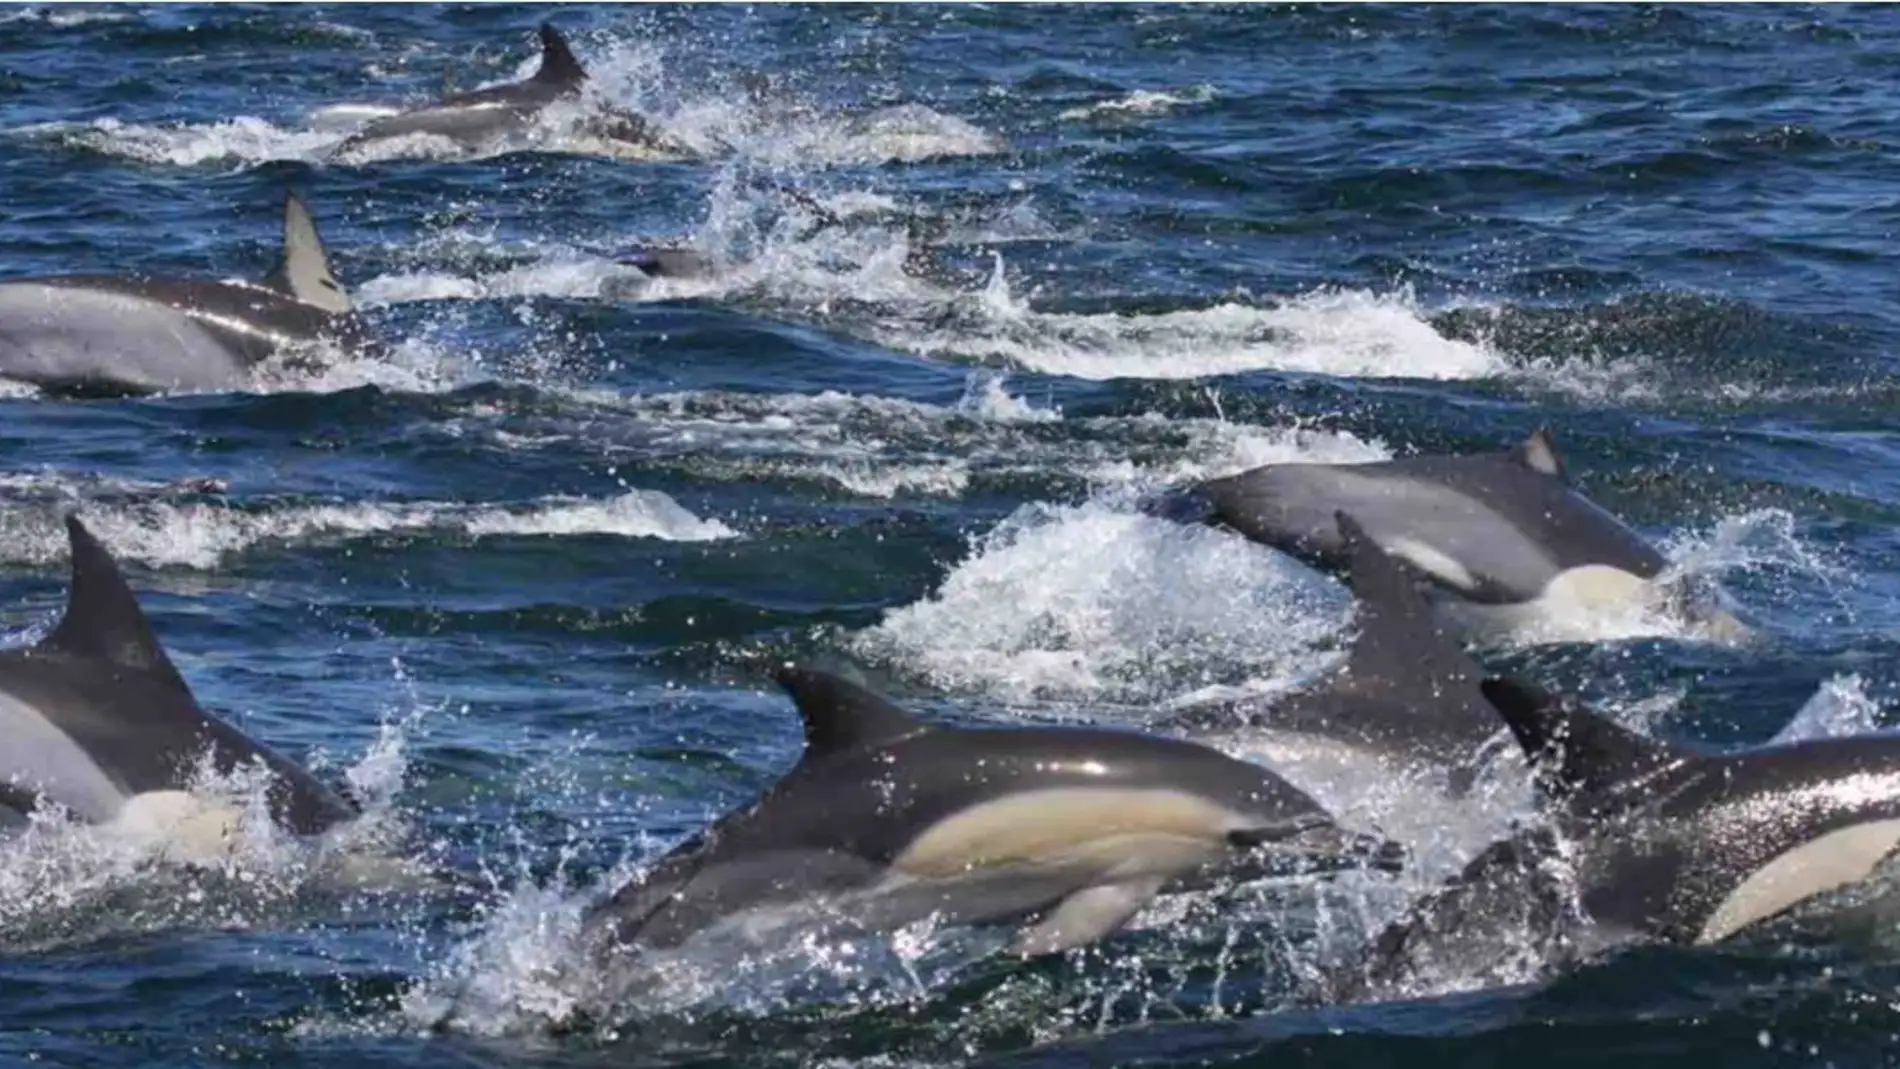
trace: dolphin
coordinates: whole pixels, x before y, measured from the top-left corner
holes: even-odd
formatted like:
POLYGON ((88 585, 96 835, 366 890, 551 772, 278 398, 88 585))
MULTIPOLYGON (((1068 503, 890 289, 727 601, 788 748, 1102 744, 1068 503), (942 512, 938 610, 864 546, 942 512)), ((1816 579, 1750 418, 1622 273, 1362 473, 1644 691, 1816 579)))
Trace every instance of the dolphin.
POLYGON ((1456 960, 1465 968, 1496 952, 1459 943, 1473 934, 1521 928, 1529 945, 1569 952, 1589 943, 1611 944, 1634 938, 1688 945, 1712 945, 1761 925, 1805 903, 1866 881, 1900 848, 1900 734, 1828 738, 1716 752, 1641 736, 1581 706, 1520 680, 1494 677, 1481 685, 1530 760, 1554 809, 1551 822, 1495 844, 1472 861, 1453 883, 1422 901, 1376 940, 1366 974, 1379 983, 1425 972, 1422 962, 1456 960))
MULTIPOLYGON (((709 281, 731 267, 710 254, 680 242, 635 244, 616 253, 614 263, 639 271, 639 280, 709 281)), ((933 248, 949 234, 949 224, 939 219, 904 215, 899 220, 906 244, 905 270, 914 276, 929 277, 943 274, 943 264, 933 248)), ((791 187, 779 186, 774 192, 804 211, 808 224, 798 237, 807 241, 825 232, 859 225, 869 227, 878 225, 876 220, 847 217, 823 204, 816 196, 791 187)), ((610 280, 605 297, 640 296, 640 287, 627 285, 619 280, 610 280)))
POLYGON ((890 930, 933 916, 954 925, 1026 922, 1013 947, 1026 956, 1080 947, 1117 931, 1158 894, 1300 865, 1323 872, 1355 864, 1396 865, 1401 850, 1381 838, 1346 832, 1308 797, 1262 767, 1183 740, 1127 732, 1066 727, 966 729, 929 725, 843 678, 812 668, 786 664, 775 674, 803 718, 806 746, 798 765, 754 803, 723 817, 591 909, 585 925, 604 952, 673 947, 730 919, 822 900, 870 931, 890 930))
POLYGON ((1814 739, 1711 754, 1639 735, 1591 711, 1518 679, 1487 679, 1482 687, 1563 806, 1561 826, 1581 845, 1581 904, 1592 919, 1678 943, 1716 943, 1810 899, 1863 880, 1900 845, 1900 734, 1814 739))
POLYGON ((136 275, 69 275, 0 279, 0 376, 59 392, 82 394, 132 394, 171 390, 228 390, 248 386, 255 365, 278 354, 327 341, 358 350, 374 346, 336 280, 308 209, 294 193, 285 195, 283 249, 278 265, 260 282, 190 280, 136 275))
POLYGON ((187 792, 196 764, 208 754, 213 767, 226 774, 241 765, 260 765, 269 773, 267 796, 273 821, 297 835, 315 834, 358 815, 355 806, 296 764, 203 710, 159 643, 113 558, 74 514, 65 518, 71 549, 71 586, 63 617, 49 636, 34 645, 0 651, 0 805, 22 814, 51 802, 82 822, 109 823, 148 808, 178 813, 177 796, 187 792))
MULTIPOLYGON (((329 158, 361 158, 369 149, 399 138, 425 136, 446 139, 465 152, 483 151, 532 131, 550 105, 578 99, 588 75, 561 33, 545 22, 538 28, 543 57, 535 74, 525 80, 449 96, 435 102, 372 121, 328 151, 329 158)), ((583 132, 611 143, 619 154, 677 158, 690 155, 690 149, 664 134, 642 117, 617 109, 608 109, 585 117, 583 132)))
MULTIPOLYGON (((1237 711, 1246 726, 1277 736, 1291 735, 1343 745, 1395 767, 1425 763, 1449 770, 1453 794, 1467 792, 1489 742, 1503 731, 1496 713, 1479 688, 1484 672, 1443 628, 1404 567, 1382 549, 1349 513, 1335 514, 1339 544, 1355 599, 1357 633, 1343 662, 1314 685, 1259 709, 1222 710, 1216 715, 1230 726, 1237 711)), ((1211 719, 1207 710, 1197 710, 1192 716, 1201 723, 1211 719)))
MULTIPOLYGON (((1351 513, 1384 549, 1418 571, 1442 610, 1472 632, 1517 628, 1528 619, 1546 618, 1566 607, 1650 606, 1662 597, 1653 581, 1668 567, 1666 558, 1646 539, 1572 487, 1552 434, 1546 427, 1503 454, 1417 456, 1364 464, 1277 464, 1207 481, 1162 503, 1165 515, 1219 524, 1322 569, 1339 571, 1348 557, 1332 516, 1342 510, 1351 513)), ((1717 634, 1734 635, 1746 629, 1713 606, 1690 606, 1717 634)))

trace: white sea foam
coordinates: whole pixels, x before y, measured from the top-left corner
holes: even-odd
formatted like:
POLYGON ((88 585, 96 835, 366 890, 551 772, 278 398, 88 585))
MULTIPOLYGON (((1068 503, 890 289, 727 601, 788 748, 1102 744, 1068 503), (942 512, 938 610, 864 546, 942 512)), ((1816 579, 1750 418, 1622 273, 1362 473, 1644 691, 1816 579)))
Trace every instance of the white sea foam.
MULTIPOLYGON (((783 165, 874 163, 997 153, 1008 147, 1000 137, 918 103, 881 108, 859 115, 838 115, 805 108, 769 108, 720 84, 699 86, 671 77, 661 52, 647 42, 608 42, 599 47, 575 41, 591 77, 581 99, 548 107, 527 129, 469 148, 437 136, 419 135, 380 140, 347 149, 333 161, 355 164, 401 158, 484 158, 515 151, 534 150, 640 159, 668 158, 674 153, 597 137, 587 123, 608 108, 631 111, 655 123, 664 134, 701 154, 738 156, 783 165)), ((49 139, 91 151, 149 163, 188 167, 218 165, 241 167, 286 160, 321 165, 364 122, 423 102, 418 100, 373 99, 325 104, 298 123, 245 114, 211 122, 131 123, 112 118, 42 124, 14 129, 14 135, 49 139)), ((539 66, 539 51, 525 51, 513 72, 471 88, 485 88, 530 77, 539 66)), ((36 16, 61 25, 73 20, 56 12, 36 16)), ((126 17, 109 12, 96 17, 126 17)))
MULTIPOLYGON (((441 530, 477 537, 559 535, 594 533, 672 541, 699 541, 736 537, 736 532, 718 520, 700 519, 659 491, 637 490, 603 501, 553 497, 518 505, 485 505, 425 502, 294 505, 245 512, 218 504, 153 502, 103 505, 86 509, 87 526, 120 557, 152 565, 213 569, 228 557, 263 542, 300 543, 353 538, 388 532, 441 530)), ((46 512, 12 512, 0 516, 0 560, 47 563, 65 559, 68 544, 56 516, 46 512)))
POLYGON ((1775 745, 1815 739, 1843 737, 1868 733, 1881 729, 1881 706, 1867 692, 1867 682, 1857 673, 1827 678, 1772 740, 1775 745))
POLYGON ((982 538, 929 597, 888 614, 881 623, 854 637, 853 644, 869 656, 898 661, 946 686, 981 689, 1004 698, 1149 698, 1160 688, 1191 689, 1232 676, 1240 665, 1250 674, 1285 675, 1310 670, 1320 655, 1316 647, 1338 629, 1344 598, 1340 591, 1293 561, 1211 528, 1185 527, 1095 502, 1078 506, 1027 505, 982 538))
POLYGON ((1202 84, 1178 93, 1141 89, 1134 90, 1124 96, 1070 108, 1059 113, 1057 119, 1067 121, 1164 114, 1184 105, 1205 103, 1216 98, 1218 94, 1213 86, 1202 84))
POLYGON ((1037 312, 1012 296, 1001 255, 976 312, 938 328, 894 324, 876 331, 881 342, 914 352, 1002 362, 1031 370, 1089 379, 1132 378, 1179 379, 1268 370, 1368 377, 1456 379, 1492 377, 1504 368, 1499 356, 1477 346, 1438 335, 1408 295, 1381 296, 1354 290, 1319 290, 1270 305, 1224 303, 1201 309, 1149 314, 1037 312))

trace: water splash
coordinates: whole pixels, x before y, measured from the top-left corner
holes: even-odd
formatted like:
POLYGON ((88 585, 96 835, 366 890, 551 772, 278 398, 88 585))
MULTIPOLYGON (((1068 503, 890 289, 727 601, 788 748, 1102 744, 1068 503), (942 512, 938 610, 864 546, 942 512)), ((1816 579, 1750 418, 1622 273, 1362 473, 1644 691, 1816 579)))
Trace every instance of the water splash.
MULTIPOLYGON (((247 512, 218 504, 151 502, 100 505, 87 510, 87 523, 120 557, 153 565, 209 569, 261 543, 309 543, 401 531, 451 531, 475 537, 602 534, 673 541, 702 541, 738 537, 737 532, 716 519, 700 519, 659 491, 635 490, 604 501, 552 496, 522 506, 424 502, 333 505, 280 505, 247 512)), ((14 512, 0 517, 6 545, 0 559, 39 564, 62 560, 66 554, 66 538, 58 516, 39 512, 14 512)))
POLYGON ((1826 680, 1771 741, 1771 746, 1817 739, 1838 738, 1870 733, 1881 728, 1881 706, 1868 692, 1866 680, 1858 674, 1836 675, 1826 680))

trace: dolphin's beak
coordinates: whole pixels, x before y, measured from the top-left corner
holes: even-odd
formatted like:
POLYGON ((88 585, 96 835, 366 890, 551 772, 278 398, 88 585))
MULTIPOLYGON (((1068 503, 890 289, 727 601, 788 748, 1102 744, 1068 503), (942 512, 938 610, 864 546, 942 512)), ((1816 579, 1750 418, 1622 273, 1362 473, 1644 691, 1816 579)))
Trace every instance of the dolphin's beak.
POLYGON ((1285 826, 1239 830, 1229 833, 1229 842, 1237 848, 1258 850, 1264 865, 1272 872, 1322 873, 1361 868, 1395 872, 1403 867, 1408 852, 1403 845, 1380 836, 1351 832, 1328 820, 1308 822, 1296 829, 1285 826))

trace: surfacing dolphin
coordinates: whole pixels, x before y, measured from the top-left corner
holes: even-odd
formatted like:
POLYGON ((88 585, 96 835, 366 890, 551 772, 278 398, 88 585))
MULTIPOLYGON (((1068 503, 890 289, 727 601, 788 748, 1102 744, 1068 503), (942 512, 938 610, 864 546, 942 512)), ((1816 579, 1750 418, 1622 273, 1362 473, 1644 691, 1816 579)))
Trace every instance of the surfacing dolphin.
POLYGON ((602 952, 673 947, 728 920, 821 900, 867 931, 891 930, 933 916, 953 925, 1028 921, 1013 944, 1019 954, 1049 953, 1084 945, 1117 931, 1157 894, 1292 867, 1323 871, 1364 864, 1396 865, 1400 851, 1382 839, 1345 832, 1315 802, 1264 768, 1185 741, 1127 732, 1064 727, 964 729, 927 725, 862 687, 822 671, 788 665, 776 673, 804 720, 806 750, 797 765, 755 803, 727 815, 674 850, 592 910, 587 924, 602 952))
MULTIPOLYGON (((563 36, 551 24, 543 23, 538 31, 543 55, 535 75, 521 81, 446 97, 435 102, 372 121, 328 151, 331 159, 359 160, 397 139, 422 136, 444 139, 465 153, 492 151, 536 130, 550 105, 578 99, 589 76, 563 36)), ((615 108, 580 116, 582 133, 607 143, 612 154, 656 158, 677 158, 690 155, 692 151, 639 116, 615 108)))
POLYGON ((203 710, 163 650, 113 558, 74 515, 65 519, 71 547, 71 587, 63 619, 45 639, 31 646, 0 651, 0 805, 23 814, 50 802, 85 822, 108 823, 139 807, 188 812, 167 804, 189 790, 193 772, 207 753, 215 769, 227 774, 241 765, 261 764, 269 772, 267 795, 273 820, 295 834, 316 834, 357 815, 353 805, 298 765, 203 710))
MULTIPOLYGON (((1551 433, 1543 428, 1506 453, 1422 456, 1359 464, 1275 464, 1204 482, 1165 503, 1163 510, 1176 516, 1218 524, 1326 570, 1339 570, 1346 562, 1345 546, 1332 517, 1341 510, 1352 515, 1380 546, 1428 579, 1438 607, 1472 633, 1482 635, 1604 609, 1677 607, 1655 582, 1669 563, 1649 541, 1571 487, 1551 433)), ((1747 629, 1718 607, 1698 604, 1679 607, 1716 637, 1739 637, 1747 629)))
MULTIPOLYGON (((1272 735, 1312 739, 1322 746, 1337 745, 1356 750, 1393 767, 1431 766, 1445 769, 1454 794, 1468 790, 1487 744, 1503 727, 1479 688, 1484 673, 1438 620, 1403 567, 1376 544, 1351 515, 1341 512, 1334 519, 1356 604, 1356 634, 1344 661, 1313 685, 1262 707, 1218 710, 1211 714, 1231 725, 1237 713, 1244 724, 1272 735)), ((1201 723, 1211 719, 1208 711, 1190 714, 1201 723)))
POLYGON ((139 275, 72 275, 18 278, 0 281, 0 376, 69 394, 122 394, 239 389, 252 384, 254 367, 266 360, 325 342, 360 351, 375 345, 353 311, 349 297, 335 279, 312 218, 300 198, 286 194, 280 263, 259 283, 164 278, 139 275))
MULTIPOLYGON (((682 282, 710 281, 737 265, 723 264, 717 257, 687 244, 638 244, 621 250, 615 257, 616 264, 639 271, 639 282, 660 279, 682 282)), ((896 219, 906 242, 905 272, 920 277, 935 277, 943 273, 943 265, 934 248, 947 234, 950 226, 941 219, 904 215, 896 219)), ((843 215, 822 203, 816 196, 797 189, 780 186, 775 193, 804 212, 806 225, 797 240, 809 240, 822 233, 861 225, 867 227, 889 226, 886 220, 843 215)), ((630 284, 626 279, 609 279, 601 294, 607 298, 638 298, 644 295, 644 286, 630 284)))
MULTIPOLYGON (((1482 687, 1537 770, 1546 795, 1557 804, 1553 824, 1495 845, 1475 859, 1450 886, 1420 902, 1377 940, 1369 964, 1372 978, 1388 982, 1421 973, 1423 961, 1442 965, 1471 933, 1498 933, 1502 915, 1528 935, 1526 943, 1574 950, 1579 944, 1644 938, 1691 945, 1714 944, 1785 914, 1803 903, 1866 881, 1900 848, 1900 734, 1819 739, 1723 752, 1705 752, 1639 735, 1593 712, 1519 680, 1490 679, 1482 687)), ((1468 946, 1458 968, 1473 966, 1468 946)))

